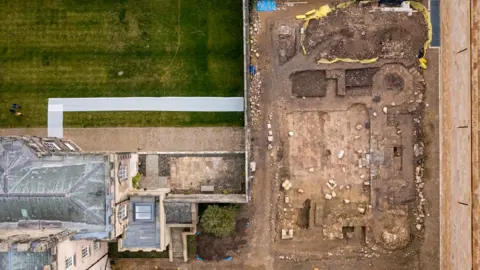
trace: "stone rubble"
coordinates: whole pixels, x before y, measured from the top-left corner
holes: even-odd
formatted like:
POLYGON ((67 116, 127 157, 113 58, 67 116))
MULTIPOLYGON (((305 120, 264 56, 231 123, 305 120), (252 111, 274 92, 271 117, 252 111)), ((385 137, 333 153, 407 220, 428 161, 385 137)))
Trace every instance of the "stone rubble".
POLYGON ((290 189, 292 186, 291 182, 287 179, 288 180, 285 180, 282 184, 282 186, 286 191, 290 189))

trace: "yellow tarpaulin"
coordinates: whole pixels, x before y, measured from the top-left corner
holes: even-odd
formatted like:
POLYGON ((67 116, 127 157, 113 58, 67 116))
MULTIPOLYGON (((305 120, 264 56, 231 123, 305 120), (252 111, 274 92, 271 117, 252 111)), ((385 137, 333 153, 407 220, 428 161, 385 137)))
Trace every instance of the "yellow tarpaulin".
POLYGON ((378 57, 370 59, 366 59, 358 60, 360 59, 342 58, 335 58, 331 60, 323 59, 318 60, 317 63, 322 64, 331 64, 337 62, 343 62, 356 63, 360 63, 364 64, 373 63, 377 61, 378 59, 378 57))
POLYGON ((426 70, 427 66, 426 53, 429 47, 432 40, 432 26, 430 18, 430 14, 426 7, 422 4, 417 2, 411 1, 409 3, 412 8, 423 14, 428 29, 427 40, 424 45, 423 55, 419 60, 419 66, 426 70))

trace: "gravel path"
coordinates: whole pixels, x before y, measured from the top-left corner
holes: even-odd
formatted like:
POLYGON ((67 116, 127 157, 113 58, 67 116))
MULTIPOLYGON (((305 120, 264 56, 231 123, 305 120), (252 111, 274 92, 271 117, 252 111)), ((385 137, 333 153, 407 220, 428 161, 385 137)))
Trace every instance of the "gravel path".
MULTIPOLYGON (((241 127, 213 127, 179 128, 161 127, 159 128, 66 128, 64 132, 64 137, 70 139, 80 146, 85 151, 157 151, 161 152, 178 151, 244 151, 244 129, 241 127)), ((17 128, 15 129, 0 129, 0 136, 18 135, 47 136, 47 128, 17 128)))

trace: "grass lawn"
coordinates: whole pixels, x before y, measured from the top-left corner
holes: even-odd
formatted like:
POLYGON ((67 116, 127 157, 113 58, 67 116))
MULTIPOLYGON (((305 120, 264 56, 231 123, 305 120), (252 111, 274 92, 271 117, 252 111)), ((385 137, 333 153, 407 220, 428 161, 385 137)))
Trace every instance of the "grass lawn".
MULTIPOLYGON (((42 127, 47 125, 47 105, 49 97, 198 96, 243 96, 242 5, 240 0, 67 0, 29 0, 23 1, 5 0, 0 2, 0 108, 0 127, 42 127), (14 118, 8 110, 11 103, 20 103, 25 116, 21 119, 14 118)), ((105 126, 184 126, 207 125, 243 125, 243 113, 109 112, 91 113, 65 113, 65 125, 80 127, 105 126)))

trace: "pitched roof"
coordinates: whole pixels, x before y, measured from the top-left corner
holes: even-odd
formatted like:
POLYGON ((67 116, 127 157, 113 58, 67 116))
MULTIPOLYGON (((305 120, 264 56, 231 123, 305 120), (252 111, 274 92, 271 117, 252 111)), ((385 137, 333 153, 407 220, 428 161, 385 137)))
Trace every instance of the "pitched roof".
POLYGON ((51 264, 52 260, 50 251, 40 252, 19 252, 12 250, 8 252, 0 252, 0 269, 5 270, 23 270, 27 269, 32 270, 43 270, 45 265, 51 264))
POLYGON ((69 222, 89 231, 105 230, 106 221, 106 209, 108 205, 106 201, 106 192, 109 185, 109 171, 110 167, 107 156, 94 154, 56 155, 38 157, 24 141, 11 138, 0 138, 0 223, 23 222, 34 224, 38 222, 38 227, 43 227, 41 223, 69 222))

